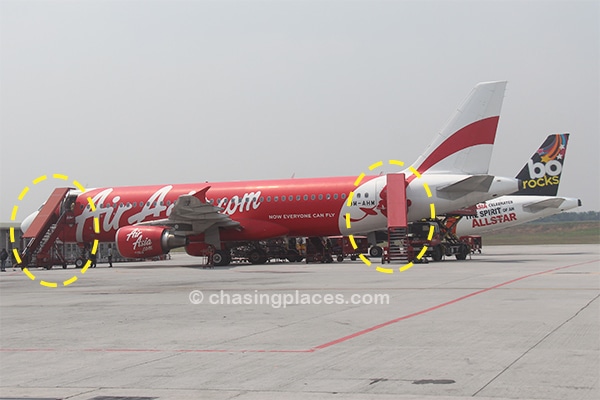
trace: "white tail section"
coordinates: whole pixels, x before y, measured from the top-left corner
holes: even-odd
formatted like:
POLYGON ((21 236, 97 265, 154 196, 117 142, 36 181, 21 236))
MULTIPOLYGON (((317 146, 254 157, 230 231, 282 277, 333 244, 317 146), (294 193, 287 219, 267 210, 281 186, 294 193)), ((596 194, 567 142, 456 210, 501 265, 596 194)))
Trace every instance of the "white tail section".
POLYGON ((421 156, 415 162, 412 166, 420 173, 480 174, 487 174, 489 166, 506 85, 506 81, 478 83, 475 87, 421 156))

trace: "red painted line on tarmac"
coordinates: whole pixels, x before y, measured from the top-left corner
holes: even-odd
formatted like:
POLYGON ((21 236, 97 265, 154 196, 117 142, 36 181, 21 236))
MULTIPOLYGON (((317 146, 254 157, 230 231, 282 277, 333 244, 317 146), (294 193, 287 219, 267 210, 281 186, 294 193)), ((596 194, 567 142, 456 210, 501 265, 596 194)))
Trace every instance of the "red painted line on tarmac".
POLYGON ((323 344, 322 344, 313 348, 316 350, 321 350, 336 345, 365 334, 413 317, 425 314, 480 294, 532 277, 545 274, 560 270, 590 263, 598 261, 599 260, 594 260, 555 268, 548 270, 530 274, 501 283, 457 298, 420 311, 397 318, 371 327, 323 344))
POLYGON ((471 293, 437 305, 370 327, 354 333, 322 344, 308 349, 298 349, 294 350, 288 349, 205 349, 124 349, 113 348, 109 349, 103 348, 73 349, 33 348, 0 348, 0 352, 111 352, 134 353, 247 353, 311 353, 334 346, 352 339, 391 325, 417 316, 423 315, 436 310, 489 291, 535 276, 551 273, 560 270, 600 261, 600 260, 593 260, 565 266, 564 266, 526 275, 480 290, 471 293))

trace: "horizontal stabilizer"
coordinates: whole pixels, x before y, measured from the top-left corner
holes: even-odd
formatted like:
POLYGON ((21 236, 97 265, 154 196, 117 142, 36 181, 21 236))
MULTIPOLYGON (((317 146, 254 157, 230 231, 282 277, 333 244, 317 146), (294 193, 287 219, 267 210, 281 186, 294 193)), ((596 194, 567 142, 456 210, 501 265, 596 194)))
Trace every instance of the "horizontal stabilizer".
POLYGON ((459 209, 454 211, 445 213, 445 215, 450 216, 476 216, 477 214, 477 209, 476 205, 475 205, 468 207, 459 209))
POLYGON ((565 199, 561 197, 554 197, 556 198, 551 198, 527 204, 523 206, 523 210, 530 212, 537 212, 547 208, 554 208, 558 209, 563 203, 565 199))
POLYGON ((494 176, 488 175, 473 175, 447 186, 437 188, 437 193, 438 197, 446 199, 454 200, 473 192, 488 192, 494 180, 494 176))

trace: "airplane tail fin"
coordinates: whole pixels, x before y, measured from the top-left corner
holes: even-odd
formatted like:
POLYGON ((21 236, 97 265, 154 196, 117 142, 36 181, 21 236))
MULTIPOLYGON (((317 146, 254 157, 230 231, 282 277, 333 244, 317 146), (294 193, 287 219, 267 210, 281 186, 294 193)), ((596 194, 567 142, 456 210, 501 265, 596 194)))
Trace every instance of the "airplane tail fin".
POLYGON ((487 174, 495 138, 506 85, 506 81, 478 83, 475 87, 421 156, 411 166, 420 173, 430 172, 435 173, 464 174, 472 175, 479 174, 487 174))
POLYGON ((556 196, 558 192, 559 183, 568 144, 569 134, 555 134, 549 135, 537 151, 532 156, 516 177, 521 181, 519 191, 515 195, 533 195, 556 196))

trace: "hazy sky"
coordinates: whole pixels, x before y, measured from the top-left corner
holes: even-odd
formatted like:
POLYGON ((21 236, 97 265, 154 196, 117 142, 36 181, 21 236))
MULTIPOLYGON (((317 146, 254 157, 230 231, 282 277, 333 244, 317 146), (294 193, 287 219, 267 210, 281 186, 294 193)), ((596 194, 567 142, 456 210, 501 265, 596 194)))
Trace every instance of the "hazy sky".
POLYGON ((596 1, 202 1, 0 1, 0 221, 8 222, 13 205, 25 185, 33 188, 22 202, 18 220, 37 207, 61 181, 52 180, 33 186, 30 182, 39 175, 61 173, 87 187, 345 175, 357 175, 375 161, 396 159, 412 163, 478 81, 509 80, 490 173, 514 177, 549 133, 572 133, 558 195, 581 198, 584 205, 579 211, 600 210, 599 34, 600 2, 596 1))

